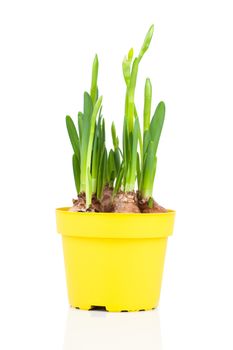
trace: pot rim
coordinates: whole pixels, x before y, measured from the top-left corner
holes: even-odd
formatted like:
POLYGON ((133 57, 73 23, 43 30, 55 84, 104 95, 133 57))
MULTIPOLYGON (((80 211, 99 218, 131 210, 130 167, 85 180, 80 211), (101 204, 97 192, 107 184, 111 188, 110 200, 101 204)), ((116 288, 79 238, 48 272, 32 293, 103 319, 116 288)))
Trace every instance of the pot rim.
POLYGON ((176 213, 176 211, 171 209, 167 209, 167 212, 157 213, 124 213, 106 212, 77 212, 67 211, 72 207, 60 207, 55 209, 58 211, 66 212, 67 214, 82 215, 86 215, 91 216, 89 215, 96 216, 106 216, 104 215, 111 216, 126 216, 124 215, 131 216, 137 216, 141 217, 142 215, 145 216, 149 215, 152 216, 168 215, 171 213, 176 213))
POLYGON ((108 213, 76 212, 68 212, 69 207, 56 208, 57 227, 57 231, 64 236, 78 237, 109 238, 164 238, 172 235, 176 211, 170 209, 165 213, 108 213))

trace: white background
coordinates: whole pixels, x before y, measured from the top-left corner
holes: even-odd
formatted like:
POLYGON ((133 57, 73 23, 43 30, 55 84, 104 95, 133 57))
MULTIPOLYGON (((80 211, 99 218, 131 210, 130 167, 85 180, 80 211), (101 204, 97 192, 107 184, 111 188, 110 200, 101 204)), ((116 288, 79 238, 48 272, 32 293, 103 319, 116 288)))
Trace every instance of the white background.
POLYGON ((233 291, 232 283, 233 249, 232 201, 233 191, 232 181, 233 59, 232 37, 233 27, 231 1, 182 0, 170 1, 51 1, 2 1, 0 7, 0 153, 1 175, 0 266, 0 349, 55 349, 156 349, 160 350, 233 349, 232 333, 233 291), (154 195, 162 205, 178 210, 174 236, 169 240, 160 306, 158 311, 144 313, 124 314, 89 313, 70 310, 67 301, 61 242, 55 228, 55 207, 69 205, 75 194, 71 164, 72 153, 65 127, 65 114, 75 117, 82 106, 83 89, 89 89, 92 59, 97 51, 100 61, 99 88, 104 97, 104 113, 109 133, 111 121, 115 121, 120 135, 124 108, 124 85, 121 69, 122 58, 131 46, 138 52, 147 29, 153 22, 155 26, 155 32, 151 47, 141 63, 136 95, 138 108, 142 112, 144 79, 149 75, 152 81, 154 95, 153 106, 162 99, 166 102, 167 114, 158 154, 158 165, 154 195))

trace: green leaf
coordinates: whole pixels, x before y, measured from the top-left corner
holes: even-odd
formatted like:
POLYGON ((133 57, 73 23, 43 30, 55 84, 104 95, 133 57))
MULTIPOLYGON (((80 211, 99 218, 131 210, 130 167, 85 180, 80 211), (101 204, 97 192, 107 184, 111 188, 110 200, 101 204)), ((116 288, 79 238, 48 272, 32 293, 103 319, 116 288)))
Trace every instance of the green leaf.
MULTIPOLYGON (((82 155, 86 158, 85 162, 84 167, 85 170, 91 168, 91 159, 93 146, 93 142, 95 133, 96 121, 97 115, 101 106, 102 101, 102 97, 100 97, 95 104, 90 121, 90 130, 87 141, 88 142, 87 147, 87 152, 84 154, 82 155)), ((90 186, 90 182, 88 179, 88 183, 86 180, 86 193, 88 193, 90 192, 90 188, 87 187, 90 186)), ((87 173, 86 175, 86 179, 87 179, 89 175, 87 173)))
POLYGON ((116 172, 118 173, 120 166, 120 155, 119 144, 119 140, 116 134, 116 130, 115 125, 116 124, 112 123, 111 129, 113 145, 114 147, 114 157, 116 172))
POLYGON ((102 129, 101 127, 102 133, 102 141, 105 142, 105 121, 106 120, 102 119, 102 129))
POLYGON ((141 178, 141 173, 140 164, 140 160, 139 153, 137 153, 137 176, 138 188, 140 188, 141 178))
POLYGON ((128 160, 129 160, 128 147, 128 138, 127 121, 125 116, 124 120, 123 129, 123 155, 125 163, 127 164, 128 160))
POLYGON ((136 173, 136 169, 137 153, 138 142, 139 130, 139 121, 137 120, 135 120, 133 134, 132 152, 132 165, 134 174, 136 173))
POLYGON ((94 107, 91 116, 88 115, 92 109, 92 102, 88 93, 84 93, 84 109, 83 128, 83 132, 81 152, 81 191, 87 192, 88 190, 87 186, 89 186, 87 170, 89 167, 91 170, 91 159, 93 142, 95 130, 96 118, 100 108, 102 101, 102 97, 99 98, 94 107))
POLYGON ((157 107, 155 111, 154 115, 151 121, 150 128, 150 133, 151 139, 154 143, 154 147, 153 152, 156 154, 160 138, 164 122, 165 116, 165 106, 164 102, 160 102, 157 107))
POLYGON ((99 140, 97 131, 97 127, 95 130, 95 131, 93 147, 92 156, 91 166, 92 184, 92 192, 95 193, 96 193, 97 177, 98 173, 99 161, 99 140))
POLYGON ((70 116, 66 116, 66 123, 67 129, 71 144, 72 144, 73 150, 78 159, 80 159, 80 147, 78 134, 74 123, 71 117, 70 116))
POLYGON ((83 128, 83 113, 79 112, 78 115, 78 127, 80 140, 80 144, 82 144, 82 140, 83 128))
POLYGON ((88 117, 90 118, 92 114, 93 110, 93 105, 91 97, 87 92, 84 92, 84 118, 88 118, 88 117))
POLYGON ((114 151, 111 149, 109 153, 108 160, 108 180, 112 185, 116 177, 117 172, 116 171, 115 161, 114 156, 114 151))
POLYGON ((80 190, 80 164, 78 159, 76 155, 74 154, 73 153, 72 161, 73 167, 73 171, 75 183, 77 194, 79 194, 80 190))
POLYGON ((87 171, 87 180, 86 193, 85 191, 86 195, 86 208, 87 210, 90 206, 92 202, 92 180, 90 172, 90 168, 88 166, 87 171))
POLYGON ((81 145, 81 192, 85 192, 86 191, 87 175, 87 155, 89 138, 91 122, 91 118, 87 117, 89 116, 84 115, 83 120, 82 142, 81 145))
POLYGON ((153 188, 154 180, 156 169, 157 160, 156 156, 154 152, 154 142, 150 141, 148 148, 148 152, 147 153, 143 170, 142 192, 143 197, 145 198, 152 197, 153 188))
POLYGON ((94 107, 93 112, 91 117, 90 130, 88 141, 87 154, 86 156, 87 160, 87 167, 90 167, 91 165, 91 156, 92 152, 93 142, 95 131, 96 121, 97 115, 101 105, 102 101, 102 97, 100 97, 97 101, 94 107))
POLYGON ((103 190, 105 183, 105 178, 107 162, 107 152, 106 148, 104 148, 101 155, 99 170, 97 182, 97 199, 101 200, 102 198, 103 190))
POLYGON ((108 180, 108 157, 107 150, 105 147, 105 151, 106 151, 104 155, 104 163, 103 178, 103 189, 108 180))
POLYGON ((151 131, 147 130, 144 132, 143 143, 143 158, 144 160, 145 154, 147 151, 150 140, 151 142, 151 137, 150 132, 151 131))
POLYGON ((118 192, 119 191, 122 184, 122 182, 125 170, 124 169, 125 165, 123 161, 121 164, 121 166, 117 176, 115 185, 114 187, 113 196, 115 196, 118 192))
POLYGON ((115 164, 116 172, 117 174, 120 168, 120 162, 121 164, 120 155, 120 151, 118 147, 114 152, 114 156, 115 164))

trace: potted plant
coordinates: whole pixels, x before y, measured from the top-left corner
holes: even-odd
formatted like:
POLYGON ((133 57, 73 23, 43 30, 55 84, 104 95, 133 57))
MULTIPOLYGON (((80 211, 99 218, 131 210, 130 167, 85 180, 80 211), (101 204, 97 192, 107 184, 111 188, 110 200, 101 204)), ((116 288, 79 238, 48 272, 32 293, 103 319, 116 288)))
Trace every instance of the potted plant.
POLYGON ((157 307, 159 300, 167 239, 173 230, 175 212, 162 207, 155 202, 152 196, 157 160, 157 150, 165 115, 165 106, 163 102, 159 103, 151 116, 152 87, 151 80, 145 79, 143 123, 142 128, 139 118, 134 97, 139 65, 150 44, 155 27, 151 26, 146 36, 138 55, 134 58, 133 49, 130 49, 122 64, 124 80, 126 85, 125 108, 123 127, 122 148, 120 147, 114 122, 111 129, 113 148, 108 152, 105 143, 105 123, 102 114, 102 99, 99 95, 97 82, 99 65, 97 55, 93 60, 91 87, 89 92, 84 93, 83 111, 78 113, 78 120, 75 124, 70 116, 66 116, 66 124, 73 151, 72 163, 77 196, 71 208, 60 208, 56 210, 57 230, 62 236, 69 300, 71 306, 86 310, 97 308, 103 308, 109 311, 128 311, 147 310, 157 307))

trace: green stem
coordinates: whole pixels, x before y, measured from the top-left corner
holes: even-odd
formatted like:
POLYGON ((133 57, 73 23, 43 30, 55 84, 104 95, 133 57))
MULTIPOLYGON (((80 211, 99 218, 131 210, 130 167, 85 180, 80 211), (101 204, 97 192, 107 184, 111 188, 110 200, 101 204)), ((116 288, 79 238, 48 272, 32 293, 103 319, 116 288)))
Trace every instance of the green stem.
POLYGON ((141 129, 138 115, 135 104, 134 106, 135 120, 139 121, 138 122, 138 126, 139 130, 138 131, 139 142, 140 154, 141 162, 142 164, 143 158, 143 143, 141 129))
POLYGON ((84 94, 84 111, 82 121, 82 134, 81 155, 81 178, 80 191, 82 192, 86 192, 86 185, 88 180, 87 173, 87 155, 88 145, 90 130, 91 118, 93 111, 93 106, 91 97, 86 91, 84 94))
POLYGON ((97 99, 97 95, 98 87, 97 89, 98 72, 98 68, 99 64, 98 61, 98 57, 99 56, 95 55, 92 68, 92 77, 90 93, 92 99, 93 105, 94 105, 97 99))
POLYGON ((144 94, 144 111, 143 115, 144 119, 144 128, 143 132, 147 131, 149 129, 150 123, 151 108, 152 94, 152 86, 150 81, 151 80, 147 78, 145 83, 144 94))
POLYGON ((127 106, 127 115, 128 127, 128 131, 129 135, 133 130, 134 120, 134 98, 136 83, 137 79, 138 67, 139 62, 138 58, 135 58, 133 63, 132 70, 131 74, 130 81, 127 93, 128 97, 127 106))
POLYGON ((90 180, 89 180, 91 164, 91 158, 93 142, 97 115, 102 103, 102 97, 100 97, 97 101, 94 107, 91 118, 90 130, 88 143, 85 168, 83 169, 86 169, 86 179, 88 179, 88 181, 86 181, 86 208, 90 208, 89 207, 91 203, 91 198, 92 192, 91 188, 90 188, 92 184, 90 180))

